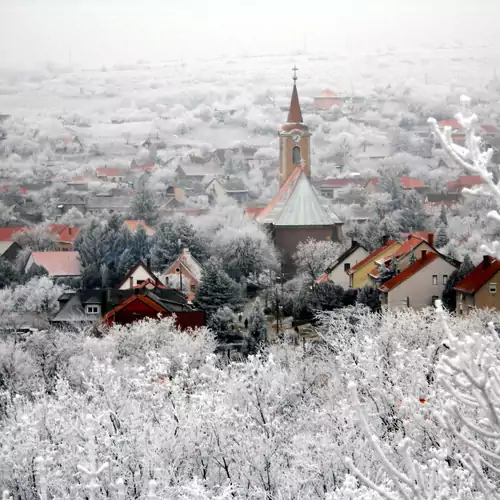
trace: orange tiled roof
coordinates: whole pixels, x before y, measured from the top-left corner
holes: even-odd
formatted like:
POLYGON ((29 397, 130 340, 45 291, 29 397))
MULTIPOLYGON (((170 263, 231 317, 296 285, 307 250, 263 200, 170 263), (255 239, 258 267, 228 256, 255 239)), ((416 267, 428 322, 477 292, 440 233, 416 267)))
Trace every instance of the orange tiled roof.
POLYGON ((485 256, 483 261, 475 268, 462 280, 455 286, 455 290, 465 293, 472 294, 476 293, 480 288, 500 270, 500 261, 489 256, 485 256))
POLYGON ((401 185, 404 189, 413 189, 424 188, 425 186, 421 181, 417 179, 404 176, 399 177, 401 185))
POLYGON ((436 253, 429 252, 419 259, 413 264, 400 273, 380 287, 380 290, 384 292, 388 292, 395 288, 429 264, 434 261, 439 257, 436 253))
POLYGON ((81 272, 79 253, 75 251, 62 252, 60 251, 46 251, 44 252, 32 252, 31 257, 34 263, 46 269, 49 275, 54 276, 80 276, 81 272))
POLYGON ((123 176, 124 172, 120 169, 116 168, 101 167, 103 168, 98 168, 97 167, 96 172, 98 176, 123 176))
POLYGON ((399 243, 395 240, 389 240, 386 244, 380 247, 371 253, 364 259, 348 270, 348 274, 351 274, 371 261, 372 261, 379 255, 396 243, 399 243))
POLYGON ((142 226, 148 236, 153 236, 155 233, 154 229, 147 225, 145 221, 143 220, 124 220, 124 225, 128 228, 130 232, 135 233, 140 226, 142 226))

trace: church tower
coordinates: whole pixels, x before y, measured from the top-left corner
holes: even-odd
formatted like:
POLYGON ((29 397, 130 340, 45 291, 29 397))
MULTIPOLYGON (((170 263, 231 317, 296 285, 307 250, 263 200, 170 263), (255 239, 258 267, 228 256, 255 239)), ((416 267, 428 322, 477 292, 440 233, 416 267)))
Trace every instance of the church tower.
POLYGON ((311 158, 310 139, 311 135, 308 128, 303 122, 296 83, 297 79, 296 73, 298 68, 294 67, 293 83, 293 87, 287 122, 281 126, 279 132, 280 154, 279 183, 281 187, 288 179, 297 167, 301 166, 308 178, 310 178, 311 172, 311 158))

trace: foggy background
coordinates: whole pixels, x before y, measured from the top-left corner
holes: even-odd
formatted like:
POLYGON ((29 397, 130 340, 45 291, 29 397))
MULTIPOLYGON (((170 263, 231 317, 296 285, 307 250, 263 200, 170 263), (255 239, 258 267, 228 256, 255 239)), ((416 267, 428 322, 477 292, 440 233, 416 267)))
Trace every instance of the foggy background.
POLYGON ((232 57, 286 53, 354 53, 387 50, 398 51, 435 48, 498 46, 498 22, 500 2, 493 0, 468 1, 464 0, 353 0, 349 1, 331 0, 272 0, 254 0, 250 2, 227 0, 146 0, 140 1, 120 0, 1 0, 0 5, 0 68, 28 68, 48 62, 91 67, 142 60, 155 61, 226 56, 232 57))

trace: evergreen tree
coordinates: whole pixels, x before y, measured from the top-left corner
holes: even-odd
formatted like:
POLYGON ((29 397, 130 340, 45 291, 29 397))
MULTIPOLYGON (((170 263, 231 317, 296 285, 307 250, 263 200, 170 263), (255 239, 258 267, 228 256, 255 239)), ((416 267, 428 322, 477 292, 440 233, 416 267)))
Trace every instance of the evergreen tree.
POLYGON ((153 267, 156 269, 162 269, 166 267, 175 260, 183 248, 188 248, 195 259, 202 263, 207 259, 209 255, 206 242, 197 234, 192 226, 184 219, 171 219, 160 224, 151 240, 150 251, 153 267))
POLYGON ((150 239, 147 234, 144 227, 141 225, 139 225, 136 231, 131 238, 131 244, 130 249, 135 261, 141 260, 145 260, 149 255, 151 243, 150 239))
POLYGON ((403 208, 399 210, 396 216, 396 219, 402 232, 409 232, 419 230, 425 230, 428 216, 423 210, 421 197, 416 191, 412 190, 404 194, 403 204, 403 208))
POLYGON ((227 343, 234 339, 236 330, 236 318, 232 310, 229 307, 225 306, 218 309, 215 313, 210 315, 207 320, 207 325, 216 336, 219 343, 227 343))
POLYGON ((475 267, 470 258, 469 255, 466 255, 459 269, 454 271, 449 277, 442 294, 442 300, 443 306, 451 312, 456 312, 456 293, 453 288, 472 271, 475 267))
POLYGON ((253 341, 257 344, 267 341, 267 322, 259 299, 256 299, 254 303, 248 319, 249 320, 248 327, 249 332, 253 341))
POLYGON ((221 262, 213 256, 204 266, 201 279, 196 294, 196 300, 209 316, 222 307, 227 306, 233 310, 237 309, 243 304, 243 299, 240 287, 227 274, 223 269, 221 262))
POLYGON ((435 241, 435 247, 439 249, 444 247, 448 244, 449 240, 447 233, 446 228, 444 225, 440 225, 436 234, 435 241))
POLYGON ((344 297, 345 293, 343 287, 330 281, 325 281, 313 286, 312 295, 313 295, 312 299, 313 305, 316 310, 330 311, 341 308, 344 304, 344 297))
POLYGON ((365 286, 359 290, 358 294, 357 303, 365 306, 369 308, 373 312, 378 312, 381 310, 380 295, 379 291, 375 288, 369 286, 365 286))
POLYGON ((416 262, 416 259, 417 261, 414 250, 413 248, 410 255, 409 264, 412 265, 416 262))
POLYGON ((130 217, 135 220, 143 220, 150 224, 155 224, 158 218, 158 212, 154 192, 148 187, 148 176, 144 173, 139 179, 137 183, 135 195, 132 201, 130 209, 130 217))
POLYGON ((382 285, 397 275, 398 271, 398 267, 396 259, 392 257, 390 265, 388 268, 384 263, 379 266, 379 275, 377 280, 377 287, 382 285))
POLYGON ((384 170, 379 180, 379 185, 381 191, 389 194, 391 198, 392 210, 397 210, 403 208, 404 192, 401 186, 400 178, 392 172, 388 170, 384 170))
POLYGON ((19 273, 15 267, 5 258, 0 256, 0 286, 8 286, 12 284, 19 283, 21 279, 19 273))

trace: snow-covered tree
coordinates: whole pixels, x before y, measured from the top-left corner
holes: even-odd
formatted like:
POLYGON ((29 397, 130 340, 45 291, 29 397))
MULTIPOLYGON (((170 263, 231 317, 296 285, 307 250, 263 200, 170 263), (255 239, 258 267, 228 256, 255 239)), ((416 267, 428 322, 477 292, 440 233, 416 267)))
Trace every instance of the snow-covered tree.
POLYGON ((143 220, 151 225, 155 224, 158 218, 158 214, 156 200, 156 195, 149 185, 149 177, 145 174, 139 178, 137 183, 134 197, 132 199, 129 215, 131 219, 138 220, 143 220))
POLYGON ((308 238, 307 240, 298 244, 296 252, 294 255, 294 260, 299 271, 309 273, 312 278, 316 279, 320 274, 324 273, 328 266, 332 264, 342 252, 343 248, 341 244, 328 240, 323 240, 317 241, 312 238, 308 238))
POLYGON ((259 299, 256 299, 254 302, 248 318, 248 330, 253 340, 257 344, 267 341, 267 320, 263 312, 263 309, 259 299))
POLYGON ((31 249, 33 251, 39 251, 54 250, 57 242, 57 235, 51 231, 49 224, 43 224, 33 227, 27 228, 22 231, 14 233, 13 239, 22 247, 31 249))
POLYGON ((224 270, 221 261, 212 256, 204 265, 200 282, 196 294, 196 302, 210 315, 222 307, 226 306, 234 310, 238 309, 242 304, 242 294, 241 287, 230 278, 224 270))

